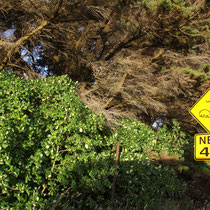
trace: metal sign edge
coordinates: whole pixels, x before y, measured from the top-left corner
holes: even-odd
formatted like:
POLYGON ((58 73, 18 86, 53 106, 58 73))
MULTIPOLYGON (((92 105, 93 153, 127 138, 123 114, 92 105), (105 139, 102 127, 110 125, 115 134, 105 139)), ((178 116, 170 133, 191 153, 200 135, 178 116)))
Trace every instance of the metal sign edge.
POLYGON ((194 160, 197 161, 210 161, 210 159, 196 159, 196 136, 201 135, 210 135, 210 131, 209 133, 198 133, 194 135, 194 160))
POLYGON ((210 129, 209 131, 200 121, 196 116, 195 118, 195 116, 191 111, 198 102, 208 93, 209 90, 210 92, 210 88, 208 88, 201 97, 197 100, 195 104, 190 108, 189 109, 188 111, 193 118, 209 133, 210 133, 210 129))

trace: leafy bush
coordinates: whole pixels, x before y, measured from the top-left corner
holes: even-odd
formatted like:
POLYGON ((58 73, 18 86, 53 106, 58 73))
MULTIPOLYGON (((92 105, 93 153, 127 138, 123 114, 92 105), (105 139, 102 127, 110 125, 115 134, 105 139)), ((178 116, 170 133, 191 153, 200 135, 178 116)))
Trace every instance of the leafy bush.
POLYGON ((96 115, 81 103, 75 91, 75 85, 67 76, 57 77, 52 77, 42 80, 33 80, 27 81, 4 72, 0 74, 0 153, 0 207, 14 207, 17 209, 24 207, 28 209, 35 208, 42 208, 57 196, 62 194, 69 189, 73 201, 82 192, 84 194, 79 197, 81 203, 83 198, 87 199, 89 192, 95 198, 104 192, 106 188, 110 189, 111 183, 109 180, 110 168, 109 159, 110 152, 108 153, 110 143, 108 130, 105 126, 105 121, 102 115, 96 115))
POLYGON ((168 131, 166 127, 162 128, 158 133, 159 138, 157 140, 156 134, 150 127, 138 121, 123 120, 121 125, 115 130, 114 139, 120 141, 121 147, 118 179, 117 194, 118 205, 122 204, 127 205, 128 203, 133 207, 145 208, 149 204, 156 204, 160 198, 163 199, 171 198, 175 199, 180 197, 185 190, 185 184, 180 180, 178 180, 173 170, 160 165, 156 166, 149 161, 149 154, 150 150, 163 151, 170 153, 183 154, 183 146, 187 143, 183 141, 185 136, 179 129, 178 124, 175 120, 172 131, 168 131), (164 150, 167 146, 167 151, 164 150))
MULTIPOLYGON (((130 206, 143 208, 150 202, 156 202, 156 197, 164 199, 176 198, 184 192, 184 185, 176 176, 172 169, 156 166, 149 162, 147 151, 156 148, 157 142, 155 133, 147 126, 142 123, 133 121, 124 121, 114 132, 106 127, 106 122, 103 116, 95 114, 80 102, 75 90, 76 85, 67 76, 55 77, 39 80, 26 80, 16 77, 12 73, 0 72, 0 208, 23 209, 38 209, 71 207, 78 209, 91 209, 106 208, 111 205, 110 200, 116 140, 121 142, 121 150, 116 190, 116 203, 118 207, 129 204, 130 206)), ((167 142, 172 134, 168 133, 167 142)))
POLYGON ((157 138, 157 143, 154 148, 154 150, 164 152, 168 154, 177 154, 181 157, 184 156, 186 146, 187 148, 190 142, 189 141, 190 137, 184 132, 180 130, 179 123, 175 120, 173 120, 173 125, 171 129, 164 125, 163 128, 160 128, 157 133, 158 139, 157 138))
POLYGON ((157 151, 164 152, 168 154, 177 154, 183 156, 184 152, 184 148, 190 143, 188 141, 189 137, 186 133, 180 130, 179 123, 175 120, 172 121, 172 127, 170 128, 165 125, 161 128, 159 128, 157 132, 153 131, 150 127, 138 121, 123 120, 121 125, 115 132, 115 136, 116 140, 118 139, 121 143, 123 148, 126 148, 121 153, 121 157, 125 155, 128 155, 134 158, 135 156, 139 159, 144 159, 144 160, 148 159, 148 152, 152 150, 157 151))

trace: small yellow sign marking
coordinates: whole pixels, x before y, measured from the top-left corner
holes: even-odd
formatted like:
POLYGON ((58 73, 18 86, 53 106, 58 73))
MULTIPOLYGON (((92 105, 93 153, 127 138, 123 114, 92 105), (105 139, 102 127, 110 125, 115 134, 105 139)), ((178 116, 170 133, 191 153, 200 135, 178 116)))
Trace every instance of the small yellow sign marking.
POLYGON ((193 106, 189 111, 190 113, 200 124, 207 132, 210 132, 210 87, 193 106))
POLYGON ((194 157, 196 161, 201 161, 210 160, 210 134, 196 134, 194 137, 194 157))

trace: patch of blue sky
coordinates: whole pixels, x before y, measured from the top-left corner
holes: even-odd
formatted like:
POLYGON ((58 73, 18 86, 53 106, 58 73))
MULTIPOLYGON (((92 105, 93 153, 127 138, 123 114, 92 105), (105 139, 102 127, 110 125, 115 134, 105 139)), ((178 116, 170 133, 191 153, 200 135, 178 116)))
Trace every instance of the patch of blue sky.
POLYGON ((32 60, 31 56, 29 56, 27 51, 25 49, 21 49, 21 53, 22 59, 26 62, 31 66, 32 64, 32 60))
POLYGON ((96 41, 94 41, 91 47, 91 50, 94 50, 96 47, 96 41))
POLYGON ((152 125, 153 130, 154 129, 157 129, 163 126, 163 124, 164 124, 162 119, 159 119, 155 120, 155 121, 152 125))
POLYGON ((13 29, 9 29, 3 32, 2 35, 2 36, 8 40, 9 41, 14 41, 15 39, 14 35, 15 29, 11 28, 13 29))
POLYGON ((78 32, 82 32, 85 28, 86 27, 80 27, 79 29, 78 27, 78 32))
MULTIPOLYGON (((30 65, 31 69, 33 69, 33 62, 37 62, 40 58, 41 60, 40 54, 43 50, 41 45, 37 45, 39 46, 34 47, 31 55, 23 48, 21 49, 21 53, 22 59, 30 65), (32 58, 33 55, 33 60, 32 58)), ((14 28, 10 28, 3 32, 2 32, 0 36, 5 38, 9 41, 15 41, 15 38, 14 33, 16 29, 14 28)), ((37 67, 40 68, 41 75, 45 77, 46 76, 48 75, 48 67, 47 65, 43 67, 39 66, 41 67, 37 67)), ((24 71, 23 75, 24 73, 25 78, 28 78, 27 74, 24 71)), ((48 1, 46 0, 46 2, 50 2, 48 1)))
MULTIPOLYGON (((37 46, 33 48, 32 55, 29 54, 25 49, 21 49, 21 53, 22 59, 30 65, 31 69, 35 70, 33 68, 33 62, 37 62, 40 58, 41 60, 40 53, 43 51, 41 46, 37 46), (32 57, 33 55, 33 59, 32 57)), ((46 65, 44 66, 36 66, 37 70, 39 70, 40 74, 45 77, 48 75, 48 66, 46 65)))

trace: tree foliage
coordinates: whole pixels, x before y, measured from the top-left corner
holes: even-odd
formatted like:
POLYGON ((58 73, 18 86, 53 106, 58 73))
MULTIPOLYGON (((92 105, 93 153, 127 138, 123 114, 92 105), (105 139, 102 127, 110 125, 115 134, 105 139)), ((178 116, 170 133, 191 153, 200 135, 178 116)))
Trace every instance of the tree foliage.
POLYGON ((141 1, 131 0, 123 1, 119 0, 107 1, 99 0, 95 1, 77 0, 72 1, 62 0, 49 0, 45 1, 39 0, 3 0, 0 4, 0 30, 1 34, 0 45, 1 51, 0 70, 11 70, 20 76, 36 77, 67 74, 74 80, 83 82, 80 91, 83 101, 94 110, 105 113, 106 117, 111 120, 124 117, 142 119, 151 124, 153 119, 161 118, 167 122, 176 117, 183 128, 194 132, 196 125, 188 114, 188 109, 209 86, 209 70, 203 70, 202 65, 209 65, 209 16, 208 11, 209 5, 208 1, 202 0, 197 1, 193 0, 186 1, 182 0, 155 0, 141 1), (180 68, 187 68, 204 75, 201 81, 200 76, 179 71, 180 68))
POLYGON ((112 183, 115 149, 116 142, 119 141, 121 150, 118 168, 115 203, 116 207, 145 208, 152 209, 155 205, 164 204, 165 200, 181 201, 190 199, 186 193, 186 183, 176 175, 175 171, 190 169, 184 164, 178 162, 185 157, 186 145, 192 142, 192 138, 181 131, 177 121, 171 129, 163 128, 156 133, 148 126, 138 121, 120 121, 116 129, 112 130, 106 126, 105 118, 101 115, 96 115, 81 102, 75 90, 76 84, 67 76, 54 77, 38 80, 33 79, 27 80, 17 77, 11 73, 1 71, 0 76, 0 171, 0 208, 30 209, 65 208, 87 209, 110 208, 112 204, 110 200, 112 183), (162 153, 162 161, 166 163, 173 162, 172 167, 165 167, 157 163, 159 160, 157 154, 162 153))
POLYGON ((1 85, 0 140, 0 174, 1 178, 0 187, 0 207, 12 207, 18 209, 23 207, 28 209, 35 208, 42 208, 47 204, 65 193, 69 192, 73 203, 76 202, 75 198, 84 192, 79 200, 82 202, 90 193, 94 197, 110 188, 110 184, 109 176, 111 172, 109 163, 110 155, 109 150, 110 142, 109 138, 110 132, 106 129, 104 118, 100 115, 96 115, 81 103, 75 91, 75 85, 71 80, 64 76, 60 77, 52 77, 45 80, 34 80, 26 81, 4 72, 0 74, 1 85))

